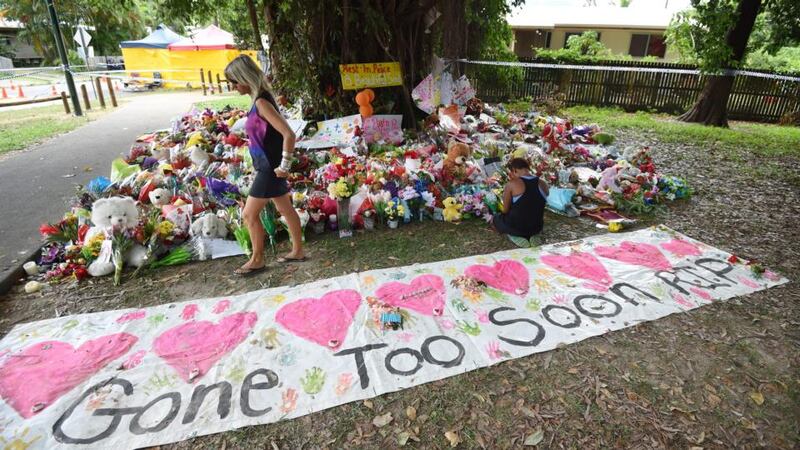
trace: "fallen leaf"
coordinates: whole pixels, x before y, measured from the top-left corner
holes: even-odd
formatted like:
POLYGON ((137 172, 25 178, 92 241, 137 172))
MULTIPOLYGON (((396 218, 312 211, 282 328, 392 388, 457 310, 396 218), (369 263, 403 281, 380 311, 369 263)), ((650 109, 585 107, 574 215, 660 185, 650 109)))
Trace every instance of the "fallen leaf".
POLYGON ((544 437, 544 433, 541 428, 536 430, 533 434, 527 436, 523 443, 526 446, 533 446, 537 445, 542 442, 544 437))
POLYGON ((404 431, 398 434, 398 445, 402 447, 403 446, 405 446, 411 436, 409 432, 404 431))
POLYGON ((412 406, 408 406, 406 409, 406 414, 409 419, 413 421, 417 418, 417 413, 416 409, 412 406))
POLYGON ((363 405, 364 403, 364 406, 372 410, 374 409, 374 405, 372 401, 370 400, 364 400, 363 405))
POLYGON ((93 168, 91 166, 87 166, 83 168, 84 172, 92 172, 93 168))
POLYGON ((529 408, 524 406, 519 409, 525 414, 525 415, 531 418, 536 418, 537 416, 535 412, 529 408))
POLYGON ((608 352, 605 350, 599 347, 595 346, 595 350, 601 355, 606 355, 608 352))
POLYGON ((579 373, 579 369, 575 367, 569 368, 567 372, 571 374, 575 374, 579 373))
POLYGON ((374 426, 378 427, 379 428, 384 426, 387 425, 392 422, 393 418, 391 412, 387 412, 389 413, 375 417, 372 422, 374 426))
POLYGON ((715 407, 720 404, 721 400, 717 395, 708 392, 707 397, 707 402, 711 407, 715 407))
POLYGON ((762 405, 764 402, 764 397, 762 393, 754 391, 750 393, 750 398, 758 405, 762 405))
POLYGON ((449 442, 451 447, 456 447, 461 441, 461 440, 457 432, 453 431, 449 431, 444 433, 444 435, 449 442))

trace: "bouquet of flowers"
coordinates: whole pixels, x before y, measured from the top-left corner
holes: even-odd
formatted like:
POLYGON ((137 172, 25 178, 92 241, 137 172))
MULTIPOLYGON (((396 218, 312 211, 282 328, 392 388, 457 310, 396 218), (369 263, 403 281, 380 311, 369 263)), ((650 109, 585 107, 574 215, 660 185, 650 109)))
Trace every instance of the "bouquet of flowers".
POLYGON ((72 213, 67 213, 61 221, 54 225, 49 223, 41 225, 39 231, 46 242, 50 243, 55 242, 66 243, 71 241, 76 243, 78 240, 78 232, 79 228, 78 219, 76 215, 72 213))
POLYGON ((387 220, 389 222, 390 228, 396 228, 399 217, 403 217, 405 214, 405 207, 400 203, 399 199, 394 198, 385 204, 384 213, 387 220), (394 222, 394 226, 392 226, 392 222, 394 222))

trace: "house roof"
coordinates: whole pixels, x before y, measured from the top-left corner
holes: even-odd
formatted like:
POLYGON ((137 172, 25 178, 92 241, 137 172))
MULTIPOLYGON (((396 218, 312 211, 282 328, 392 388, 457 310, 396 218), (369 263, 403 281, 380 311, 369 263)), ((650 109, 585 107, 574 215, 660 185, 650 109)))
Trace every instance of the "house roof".
POLYGON ((532 29, 575 28, 624 28, 647 29, 666 29, 673 15, 677 11, 673 9, 634 7, 580 7, 544 8, 535 4, 527 3, 513 10, 507 18, 508 22, 512 29, 532 29))
POLYGON ((22 29, 23 25, 19 21, 13 20, 8 19, 0 13, 0 29, 22 29))

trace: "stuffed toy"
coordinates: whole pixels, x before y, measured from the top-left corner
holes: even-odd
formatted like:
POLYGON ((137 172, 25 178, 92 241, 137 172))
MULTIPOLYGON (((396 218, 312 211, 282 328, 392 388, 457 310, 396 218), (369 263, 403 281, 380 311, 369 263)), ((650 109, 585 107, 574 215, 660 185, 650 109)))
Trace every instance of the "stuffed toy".
POLYGON ((156 206, 159 207, 169 204, 172 196, 171 192, 169 190, 162 188, 158 188, 153 190, 148 193, 148 197, 151 203, 156 206))
POLYGON ((484 110, 484 105, 482 101, 476 97, 474 97, 466 102, 466 115, 475 117, 479 117, 484 110))
POLYGON ((192 146, 187 149, 189 152, 189 158, 193 164, 199 167, 207 166, 210 160, 210 157, 208 153, 198 146, 192 146))
POLYGON ((617 183, 617 177, 619 169, 617 165, 607 168, 601 173, 601 177, 599 182, 596 188, 598 191, 609 190, 613 192, 618 193, 623 192, 620 188, 617 183))
POLYGON ((444 179, 451 183, 460 179, 463 179, 466 175, 466 163, 471 154, 471 151, 469 146, 461 142, 453 141, 450 145, 447 152, 447 156, 443 163, 443 175, 444 179))
POLYGON ((205 214, 193 222, 191 226, 191 235, 196 237, 213 238, 225 238, 228 233, 227 224, 225 220, 213 214, 205 214))
POLYGON ((453 197, 449 197, 443 200, 443 204, 444 208, 443 213, 444 220, 448 222, 456 222, 461 219, 461 215, 460 211, 462 207, 462 205, 456 203, 456 201, 453 197))
MULTIPOLYGON (((111 258, 112 247, 110 237, 114 229, 121 230, 133 230, 139 223, 138 211, 134 199, 127 197, 110 197, 96 200, 92 207, 91 219, 94 226, 89 229, 84 238, 84 242, 88 242, 95 236, 102 233, 106 235, 106 239, 102 246, 100 256, 91 263, 87 269, 91 276, 101 276, 108 275, 114 272, 114 264, 111 258)), ((126 256, 126 264, 138 267, 144 263, 146 255, 146 250, 143 246, 136 244, 131 248, 126 256)))

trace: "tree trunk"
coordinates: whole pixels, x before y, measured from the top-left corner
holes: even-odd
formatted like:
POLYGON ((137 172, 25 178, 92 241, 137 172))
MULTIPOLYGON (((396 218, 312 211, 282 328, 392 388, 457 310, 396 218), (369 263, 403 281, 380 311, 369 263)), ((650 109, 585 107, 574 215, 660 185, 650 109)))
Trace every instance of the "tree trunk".
MULTIPOLYGON (((447 60, 453 60, 467 57, 467 41, 468 27, 466 17, 466 5, 464 0, 445 0, 442 2, 443 12, 443 28, 442 32, 443 58, 447 60)), ((460 64, 453 64, 451 71, 455 77, 460 76, 460 64)))
POLYGON ((246 0, 249 16, 256 44, 261 52, 264 53, 265 50, 262 41, 259 26, 258 14, 256 8, 254 0, 246 0))
POLYGON ((266 27, 265 27, 269 45, 269 49, 268 56, 270 60, 270 70, 273 75, 279 73, 280 73, 279 61, 275 51, 276 42, 278 38, 277 33, 277 6, 275 0, 264 0, 263 5, 263 9, 266 27))
MULTIPOLYGON (((700 96, 691 109, 679 117, 678 120, 689 122, 701 123, 714 126, 727 127, 727 104, 732 88, 734 80, 734 75, 710 76, 709 77, 700 96)), ((737 15, 736 21, 726 34, 726 42, 732 51, 731 61, 737 63, 741 62, 744 56, 746 47, 757 16, 761 8, 761 0, 740 0, 736 13, 737 15)))

